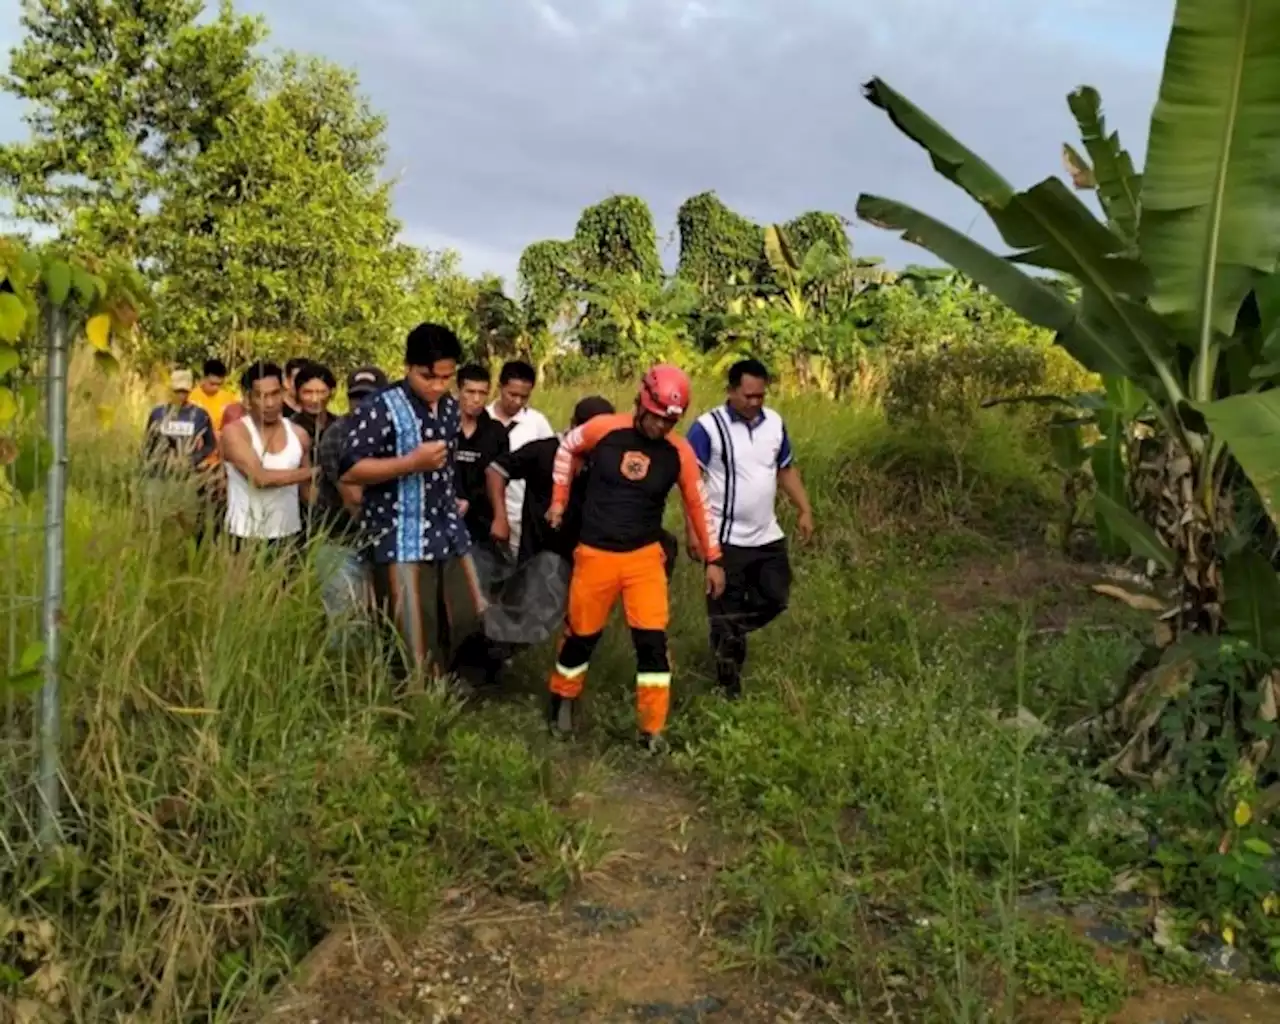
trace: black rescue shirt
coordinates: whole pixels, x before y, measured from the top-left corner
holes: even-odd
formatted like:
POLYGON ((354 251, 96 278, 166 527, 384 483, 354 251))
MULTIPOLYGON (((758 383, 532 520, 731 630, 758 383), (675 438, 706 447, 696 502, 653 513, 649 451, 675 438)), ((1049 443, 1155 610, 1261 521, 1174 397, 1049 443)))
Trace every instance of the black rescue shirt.
POLYGON ((580 538, 581 544, 606 551, 627 552, 663 541, 663 522, 666 500, 673 487, 679 486, 687 518, 710 561, 718 561, 721 554, 709 528, 706 502, 702 494, 700 471, 693 451, 683 438, 674 436, 653 440, 637 429, 632 414, 600 415, 568 433, 560 444, 554 474, 554 502, 567 509, 576 465, 590 457, 591 469, 586 482, 580 538))
POLYGON ((493 515, 486 490, 485 477, 486 469, 495 459, 508 453, 509 445, 507 430, 482 409, 477 418, 475 428, 469 438, 460 429, 455 457, 455 484, 458 496, 469 504, 464 521, 473 542, 488 541, 493 515))

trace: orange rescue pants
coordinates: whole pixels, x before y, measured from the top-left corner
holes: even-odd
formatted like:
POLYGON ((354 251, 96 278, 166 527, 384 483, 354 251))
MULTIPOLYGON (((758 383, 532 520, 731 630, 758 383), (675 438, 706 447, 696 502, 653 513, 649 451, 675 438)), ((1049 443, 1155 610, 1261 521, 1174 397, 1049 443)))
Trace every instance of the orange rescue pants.
POLYGON ((579 544, 574 553, 574 566, 569 591, 566 625, 549 685, 552 693, 571 700, 581 695, 590 659, 619 596, 632 634, 637 663, 637 712, 640 731, 653 735, 661 732, 667 721, 671 675, 666 636, 669 614, 666 558, 661 544, 656 543, 631 552, 610 552, 579 544))

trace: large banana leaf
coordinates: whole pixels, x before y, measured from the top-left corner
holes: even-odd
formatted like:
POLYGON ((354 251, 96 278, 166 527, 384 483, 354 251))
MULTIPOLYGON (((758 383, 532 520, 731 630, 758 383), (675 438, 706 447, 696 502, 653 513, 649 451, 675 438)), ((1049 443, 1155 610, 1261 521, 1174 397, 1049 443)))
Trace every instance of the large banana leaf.
POLYGON ((856 211, 860 218, 876 226, 901 233, 903 239, 924 248, 991 291, 1016 312, 1032 322, 1056 331, 1065 331, 1071 327, 1075 319, 1074 309, 1062 296, 1022 271, 1014 265, 953 228, 907 205, 878 196, 863 194, 858 199, 856 211))
POLYGON ((865 98, 886 112, 897 128, 928 151, 935 170, 959 186, 991 213, 1005 207, 1015 194, 1015 188, 993 168, 961 143, 936 121, 879 78, 873 78, 863 86, 865 98))
POLYGON ((1196 404, 1195 408, 1203 415, 1211 432, 1224 442, 1257 491, 1270 518, 1280 528, 1280 389, 1240 395, 1212 402, 1196 404))
MULTIPOLYGON (((1142 308, 1109 293, 1086 289, 1084 302, 1078 309, 1057 292, 949 226, 904 204, 877 196, 860 195, 856 209, 859 217, 874 225, 901 233, 904 239, 921 246, 986 287, 1027 320, 1057 332, 1059 342, 1075 358, 1093 372, 1133 376, 1147 383, 1155 378, 1153 368, 1135 332, 1150 333, 1150 322, 1141 318, 1142 308), (1115 308, 1096 296, 1110 294, 1115 308), (1136 324, 1135 331, 1128 331, 1125 322, 1136 324)), ((1157 339, 1149 338, 1147 342, 1156 358, 1157 339)))
MULTIPOLYGON (((1274 271, 1280 251, 1280 80, 1280 4, 1274 0, 1178 0, 1158 101, 1152 117, 1143 187, 1139 237, 1142 258, 1154 275, 1153 310, 1195 323, 1201 353, 1213 342, 1214 334, 1231 335, 1239 308, 1259 274, 1274 271)), ((1194 389, 1197 400, 1209 399, 1211 381, 1202 377, 1194 389)))
POLYGON ((1149 289, 1149 274, 1139 262, 1127 256, 1128 243, 1102 223, 1059 178, 1051 177, 1013 197, 1002 216, 1005 241, 1024 250, 1013 257, 1016 261, 1065 272, 1084 285, 1096 285, 1114 293, 1140 298, 1149 289))
POLYGON ((1082 139, 1091 161, 1093 182, 1099 201, 1115 232, 1128 243, 1136 244, 1139 218, 1141 179, 1136 172, 1130 155, 1120 144, 1118 133, 1107 134, 1099 93, 1091 86, 1082 86, 1069 95, 1068 104, 1080 130, 1082 139))

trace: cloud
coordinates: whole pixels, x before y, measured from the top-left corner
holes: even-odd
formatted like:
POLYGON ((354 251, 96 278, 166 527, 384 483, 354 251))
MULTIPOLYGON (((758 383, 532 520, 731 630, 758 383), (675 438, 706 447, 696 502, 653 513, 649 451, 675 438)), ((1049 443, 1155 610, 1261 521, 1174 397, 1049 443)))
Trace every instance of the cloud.
MULTIPOLYGON (((455 239, 470 268, 480 263, 509 276, 524 245, 540 238, 570 236, 581 208, 614 192, 636 193, 650 202, 662 237, 673 230, 676 207, 689 195, 712 188, 733 208, 759 221, 787 219, 807 209, 831 209, 850 217, 859 191, 876 192, 914 203, 965 228, 975 219, 972 204, 933 172, 925 155, 861 97, 860 83, 877 74, 904 92, 1020 185, 1059 171, 1061 142, 1076 137, 1063 97, 1082 81, 1101 88, 1109 121, 1140 156, 1173 0, 969 0, 900 0, 874 5, 835 0, 478 0, 449 4, 413 0, 313 1, 253 0, 247 7, 268 17, 275 46, 318 52, 359 71, 363 88, 389 119, 390 171, 398 176, 397 207, 410 237, 455 239)), ((923 253, 867 226, 854 226, 855 247, 899 263, 925 258, 923 253)))

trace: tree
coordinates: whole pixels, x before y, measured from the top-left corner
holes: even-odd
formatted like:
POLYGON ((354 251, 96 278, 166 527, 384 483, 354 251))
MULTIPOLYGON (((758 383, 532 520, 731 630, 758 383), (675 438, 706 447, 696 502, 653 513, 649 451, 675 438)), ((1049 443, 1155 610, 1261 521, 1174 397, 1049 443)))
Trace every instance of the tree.
POLYGON ((356 76, 322 60, 287 57, 263 74, 256 91, 220 123, 220 132, 164 196, 152 231, 151 270, 160 282, 156 331, 164 355, 191 356, 233 338, 233 356, 307 354, 345 364, 366 360, 403 332, 406 296, 417 258, 412 249, 396 242, 400 225, 391 212, 391 185, 378 179, 385 151, 384 122, 358 94, 356 76))
POLYGON ((1241 0, 1178 0, 1148 146, 1148 165, 1140 179, 1116 136, 1106 134, 1095 92, 1082 89, 1070 97, 1093 167, 1076 167, 1078 184, 1095 188, 1106 219, 1102 222, 1056 177, 1020 192, 937 123, 878 78, 866 85, 867 98, 928 152, 936 169, 980 203, 1014 255, 1002 259, 964 234, 904 204, 868 194, 858 199, 858 215, 920 244, 987 287, 1026 319, 1055 331, 1057 342, 1087 368, 1130 386, 1157 426, 1137 463, 1125 459, 1126 432, 1118 417, 1103 425, 1107 472, 1097 475, 1096 502, 1113 532, 1137 555, 1168 570, 1175 588, 1173 605, 1162 619, 1138 682, 1098 727, 1120 733, 1122 747, 1107 764, 1126 774, 1163 777, 1205 731, 1238 745, 1242 775, 1273 778, 1277 688, 1270 675, 1251 674, 1252 691, 1243 693, 1220 678, 1207 686, 1214 696, 1193 714, 1161 714, 1189 692, 1198 639, 1230 631, 1268 660, 1280 657, 1280 581, 1265 558, 1243 541, 1232 514, 1234 484, 1244 472, 1274 521, 1280 513, 1280 389, 1280 135, 1273 116, 1280 103, 1280 3, 1241 0), (1020 269, 1019 263, 1067 274, 1079 284, 1079 299, 1020 269), (1136 472, 1144 498, 1130 502, 1131 478, 1136 472))
POLYGON ((219 135, 219 125, 250 95, 258 62, 252 50, 265 34, 261 20, 237 15, 225 1, 212 21, 196 23, 205 5, 199 0, 149 0, 130 4, 105 0, 23 0, 23 41, 14 49, 4 87, 29 104, 30 140, 0 147, 0 178, 13 194, 16 215, 56 229, 63 238, 104 256, 146 257, 145 229, 150 208, 219 135))

